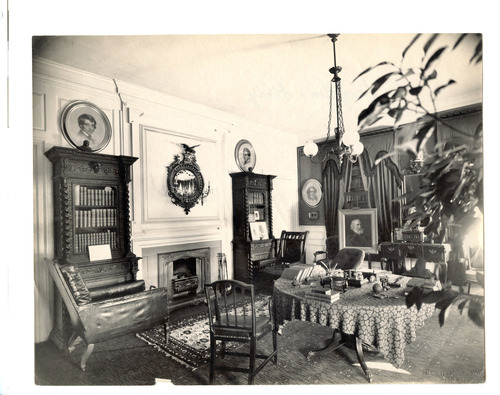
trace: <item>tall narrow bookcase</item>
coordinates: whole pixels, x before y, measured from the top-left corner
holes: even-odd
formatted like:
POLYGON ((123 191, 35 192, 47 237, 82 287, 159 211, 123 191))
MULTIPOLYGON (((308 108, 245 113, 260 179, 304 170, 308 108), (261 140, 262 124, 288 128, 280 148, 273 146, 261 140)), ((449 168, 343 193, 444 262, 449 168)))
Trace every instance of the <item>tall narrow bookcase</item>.
POLYGON ((232 178, 233 210, 233 262, 235 279, 249 283, 257 283, 259 269, 265 266, 266 261, 275 257, 276 249, 276 241, 273 235, 273 218, 272 203, 273 175, 265 175, 247 172, 229 174, 232 178), (268 232, 265 238, 252 237, 251 226, 265 224, 268 232))
MULTIPOLYGON (((45 153, 53 167, 54 239, 55 246, 54 257, 60 264, 72 264, 76 266, 90 289, 135 280, 138 269, 138 258, 131 251, 130 201, 128 185, 131 180, 131 166, 138 158, 126 156, 117 156, 79 151, 75 149, 60 147, 53 147, 45 153), (101 246, 96 248, 105 250, 105 255, 91 261, 89 251, 90 246, 101 246)), ((54 326, 50 337, 61 349, 65 349, 71 333, 69 318, 57 290, 55 294, 54 326)))

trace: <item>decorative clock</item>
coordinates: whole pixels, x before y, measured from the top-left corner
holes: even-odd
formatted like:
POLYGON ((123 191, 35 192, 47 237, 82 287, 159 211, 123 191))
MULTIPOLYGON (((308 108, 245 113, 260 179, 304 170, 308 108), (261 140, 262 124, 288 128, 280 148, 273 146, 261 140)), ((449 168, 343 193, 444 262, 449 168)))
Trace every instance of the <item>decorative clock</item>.
POLYGON ((183 155, 174 155, 174 161, 167 168, 168 172, 167 179, 168 194, 174 204, 182 207, 187 215, 192 207, 199 202, 203 205, 204 200, 210 192, 210 184, 205 191, 204 179, 199 166, 196 161, 195 150, 193 149, 199 145, 189 146, 186 144, 181 144, 184 150, 183 155))

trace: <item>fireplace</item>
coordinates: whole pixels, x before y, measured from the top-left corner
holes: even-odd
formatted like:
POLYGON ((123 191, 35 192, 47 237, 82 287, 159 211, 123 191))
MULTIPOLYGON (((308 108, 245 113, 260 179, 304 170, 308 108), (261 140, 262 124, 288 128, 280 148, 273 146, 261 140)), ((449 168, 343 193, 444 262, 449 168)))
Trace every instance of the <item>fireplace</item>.
POLYGON ((210 266, 210 248, 202 248, 164 253, 158 254, 158 286, 168 288, 169 302, 171 309, 201 302, 205 300, 204 287, 205 281, 209 279, 208 271, 210 266))

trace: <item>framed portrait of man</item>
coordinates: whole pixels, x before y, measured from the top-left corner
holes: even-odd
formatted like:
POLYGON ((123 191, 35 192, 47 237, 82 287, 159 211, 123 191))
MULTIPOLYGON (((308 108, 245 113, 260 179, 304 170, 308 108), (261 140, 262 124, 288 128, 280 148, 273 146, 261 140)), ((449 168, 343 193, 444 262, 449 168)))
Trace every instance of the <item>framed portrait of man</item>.
POLYGON ((320 204, 322 197, 322 189, 321 184, 318 180, 314 179, 309 179, 303 184, 302 191, 302 198, 306 205, 312 208, 316 207, 320 204))
POLYGON ((235 148, 235 159, 236 163, 241 170, 247 172, 251 172, 255 169, 256 159, 256 154, 254 149, 251 143, 247 140, 240 140, 237 144, 235 148))
POLYGON ((339 210, 339 248, 354 247, 362 249, 368 253, 377 253, 378 237, 377 214, 376 208, 371 208, 367 209, 349 209, 339 210))
POLYGON ((61 115, 60 124, 63 135, 70 145, 82 151, 95 152, 103 150, 109 144, 112 134, 111 125, 108 118, 104 112, 95 105, 87 101, 73 101, 66 106, 61 115))

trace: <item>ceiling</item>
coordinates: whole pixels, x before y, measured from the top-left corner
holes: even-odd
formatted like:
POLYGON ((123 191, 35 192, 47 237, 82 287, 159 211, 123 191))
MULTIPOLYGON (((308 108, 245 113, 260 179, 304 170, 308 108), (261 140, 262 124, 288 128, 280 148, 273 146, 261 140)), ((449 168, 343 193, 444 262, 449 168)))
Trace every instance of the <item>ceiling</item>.
MULTIPOLYGON (((252 121, 298 135, 305 139, 325 137, 327 128, 330 78, 329 68, 333 66, 333 53, 332 44, 327 34, 250 34, 245 35, 79 36, 52 36, 36 37, 33 42, 33 55, 119 81, 125 81, 246 118, 252 121)), ((340 74, 342 80, 343 114, 346 129, 356 129, 357 115, 372 101, 367 97, 358 101, 359 96, 375 79, 371 73, 353 82, 356 76, 367 68, 385 60, 400 64, 401 54, 414 35, 410 34, 341 34, 336 44, 337 62, 343 69, 340 74)), ((458 82, 442 93, 437 110, 482 102, 482 65, 470 65, 468 61, 473 52, 472 46, 465 42, 459 48, 443 57, 438 72, 446 81, 451 78, 458 82)), ((414 60, 420 64, 422 43, 415 47, 414 60)), ((441 41, 456 39, 456 35, 446 34, 440 37, 441 41)))

